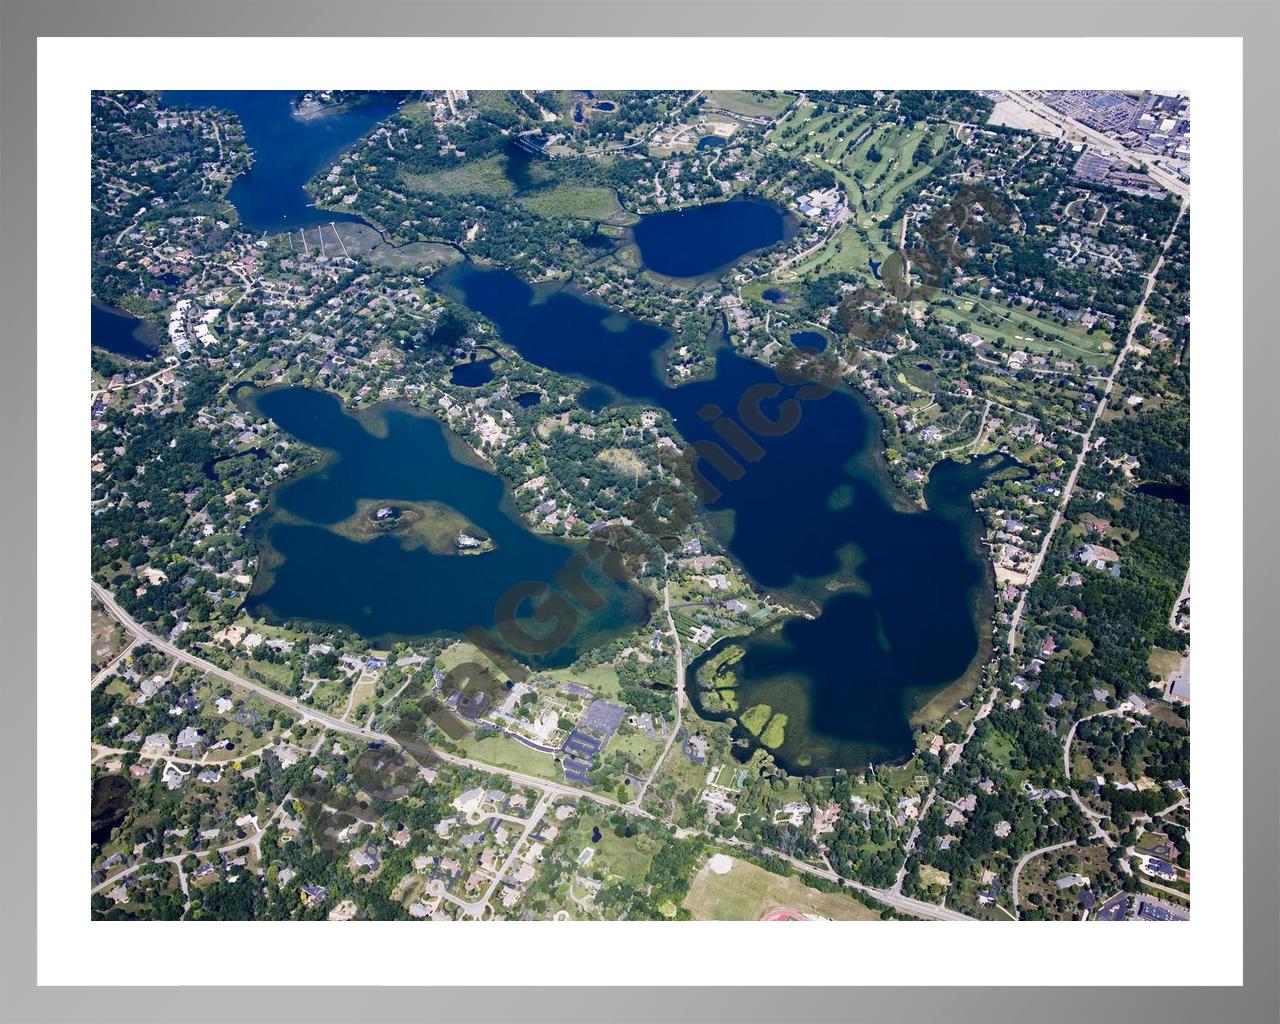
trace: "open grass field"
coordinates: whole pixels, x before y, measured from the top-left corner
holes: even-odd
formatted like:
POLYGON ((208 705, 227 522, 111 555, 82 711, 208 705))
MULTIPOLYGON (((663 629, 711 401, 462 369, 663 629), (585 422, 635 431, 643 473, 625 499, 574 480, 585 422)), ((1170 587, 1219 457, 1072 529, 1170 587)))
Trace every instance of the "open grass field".
POLYGON ((91 674, 95 674, 116 658, 128 641, 128 636, 113 618, 95 603, 92 610, 91 625, 91 674))
MULTIPOLYGON (((414 267, 436 266, 463 259, 461 253, 449 245, 427 242, 411 242, 397 246, 386 240, 379 230, 368 224, 341 222, 326 224, 278 234, 273 239, 281 254, 317 250, 331 255, 340 252, 346 256, 395 269, 414 267)), ((337 210, 345 210, 341 204, 329 206, 322 201, 321 207, 337 210)))
POLYGON ((1100 330, 1091 334, 1079 326, 1062 326, 992 299, 977 299, 967 296, 955 296, 955 307, 933 303, 929 308, 932 314, 947 323, 956 324, 967 322, 971 331, 1009 351, 1020 349, 1056 355, 1072 360, 1082 358, 1089 362, 1109 364, 1114 355, 1115 346, 1111 338, 1100 330))
POLYGON ((249 658, 245 658, 240 661, 251 673, 251 678, 261 677, 266 679, 269 685, 276 689, 287 693, 292 685, 292 671, 290 665, 263 661, 249 658))
POLYGON ((461 744, 465 756, 497 767, 550 779, 559 779, 560 773, 550 754, 535 750, 507 736, 491 735, 479 740, 473 732, 462 740, 461 744))
POLYGON ((432 105, 420 100, 403 104, 399 109, 399 114, 416 125, 420 125, 433 121, 433 112, 432 105))
POLYGON ((645 463, 634 450, 623 448, 609 448, 602 451, 596 456, 598 460, 612 467, 618 471, 631 476, 635 479, 648 475, 649 471, 645 463))
POLYGON ((734 858, 731 870, 726 875, 715 874, 705 864, 695 877, 683 904, 697 920, 732 921, 757 921, 770 911, 780 907, 833 920, 850 921, 879 919, 879 914, 848 895, 824 892, 807 886, 797 878, 775 875, 751 863, 734 858))
POLYGON ((794 97, 786 93, 726 90, 714 90, 707 96, 706 105, 715 108, 719 108, 750 117, 775 117, 789 106, 794 97))
POLYGON ((614 192, 609 188, 565 183, 548 189, 531 193, 519 199, 520 205, 542 217, 549 219, 584 219, 620 225, 633 222, 636 218, 622 209, 614 192))
POLYGON ((344 676, 336 680, 323 680, 307 685, 311 691, 311 705, 325 712, 340 716, 345 707, 351 688, 351 682, 344 676))
POLYGON ((377 689, 378 681, 376 677, 365 676, 353 686, 349 699, 349 705, 352 710, 352 720, 357 720, 361 717, 359 712, 363 703, 373 699, 377 689))
POLYGON ((1179 711, 1179 706, 1162 701, 1148 703, 1149 713, 1153 719, 1171 727, 1185 729, 1188 724, 1187 720, 1179 711))
POLYGON ((615 735, 607 749, 609 753, 620 752, 630 755, 636 759, 647 772, 651 768, 663 746, 662 742, 655 740, 640 732, 634 732, 628 735, 615 735))
POLYGON ((446 673, 460 665, 467 663, 477 663, 492 670, 501 679, 506 680, 506 674, 475 646, 467 641, 458 641, 442 652, 436 661, 436 667, 446 673))
POLYGON ((561 682, 577 682, 591 689, 601 697, 616 697, 620 691, 619 677, 615 669, 610 665, 598 665, 583 670, 569 669, 558 669, 545 673, 551 678, 561 682))
POLYGON ((582 870, 585 875, 600 873, 622 877, 632 881, 643 879, 647 873, 653 856, 660 847, 659 841, 643 834, 628 837, 616 835, 607 817, 586 813, 577 822, 573 830, 564 838, 565 847, 576 857, 584 848, 593 847, 595 852, 591 862, 582 870), (601 839, 596 843, 591 842, 592 830, 597 827, 601 830, 601 839))
POLYGON ((508 92, 500 90, 478 90, 469 93, 471 101, 487 112, 511 116, 519 114, 519 110, 508 92))
POLYGON ((1013 743, 1006 735, 992 728, 987 734, 982 744, 988 755, 1000 765, 1007 766, 1010 762, 1013 750, 1013 743))
POLYGON ((463 257, 457 250, 450 246, 431 242, 412 242, 399 247, 379 246, 365 255, 368 261, 382 267, 397 270, 412 268, 430 268, 460 261, 463 257))
POLYGON ((1148 656, 1148 667, 1154 675, 1161 679, 1168 679, 1172 672, 1180 666, 1183 657, 1181 653, 1153 646, 1148 656))
POLYGON ((871 275, 871 263, 881 264, 894 249, 889 233, 875 228, 865 228, 852 221, 845 224, 827 244, 798 263, 785 276, 789 279, 800 278, 810 274, 824 275, 833 274, 857 274, 865 277, 871 275))
POLYGON ((426 194, 457 195, 471 194, 498 198, 513 195, 516 187, 506 174, 504 159, 498 156, 491 156, 483 159, 463 162, 456 167, 426 174, 401 174, 402 179, 412 191, 426 194))

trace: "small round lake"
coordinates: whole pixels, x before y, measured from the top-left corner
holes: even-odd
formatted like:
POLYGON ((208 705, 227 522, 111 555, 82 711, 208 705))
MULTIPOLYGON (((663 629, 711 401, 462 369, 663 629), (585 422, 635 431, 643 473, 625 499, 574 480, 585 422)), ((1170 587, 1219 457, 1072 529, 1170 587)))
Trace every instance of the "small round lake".
POLYGON ((826 349, 828 340, 825 334, 815 331, 791 333, 790 340, 797 348, 802 348, 820 352, 826 349))
POLYGON ((795 219, 773 203, 754 197, 741 196, 734 199, 645 215, 632 227, 632 234, 645 268, 657 274, 677 279, 703 277, 724 269, 749 254, 793 236, 797 226, 795 219))
POLYGON ((126 312, 93 300, 91 304, 91 342, 93 346, 130 359, 139 360, 150 360, 156 357, 163 342, 163 336, 153 325, 126 312))
POLYGON ((1138 492, 1147 496, 1165 500, 1173 501, 1184 506, 1190 506, 1190 487, 1183 485, 1154 482, 1143 482, 1136 487, 1138 492))
POLYGON ((451 383, 458 386, 473 388, 482 386, 494 378, 493 364, 497 361, 497 355, 489 349, 477 350, 467 362, 457 364, 453 369, 450 376, 451 383), (486 358, 481 357, 481 351, 490 353, 486 358))

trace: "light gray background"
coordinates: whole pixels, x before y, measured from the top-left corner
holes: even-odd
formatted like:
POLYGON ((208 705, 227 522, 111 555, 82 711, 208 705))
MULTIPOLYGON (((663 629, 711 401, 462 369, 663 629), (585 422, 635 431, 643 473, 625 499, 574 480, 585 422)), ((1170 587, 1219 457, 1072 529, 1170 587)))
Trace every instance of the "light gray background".
MULTIPOLYGON (((7 1021, 431 1020, 522 1021, 841 1021, 1280 1021, 1278 816, 1277 588, 1278 366, 1276 283, 1280 279, 1277 152, 1280 10, 1275 0, 1212 3, 1121 0, 855 3, 662 0, 647 3, 583 2, 308 2, 304 0, 0 2, 0 239, 3 315, 0 319, 0 586, 0 794, 0 1019, 7 1021), (903 37, 903 62, 910 62, 910 36, 1232 36, 1245 38, 1245 562, 1244 987, 1240 988, 733 988, 542 989, 244 988, 35 988, 35 800, 33 783, 36 661, 59 653, 35 651, 35 272, 36 42, 38 36, 202 36, 699 35, 903 37)), ((1176 927, 1135 927, 1133 956, 1127 963, 1062 963, 1063 981, 1098 975, 1157 984, 1179 971, 1176 927)), ((213 927, 192 927, 192 951, 216 949, 220 975, 233 979, 236 957, 269 955, 272 942, 287 941, 289 925, 263 925, 262 949, 226 949, 213 927)), ((1196 295, 1197 333, 1211 354, 1212 299, 1196 295)), ((999 978, 999 965, 984 960, 980 950, 956 950, 973 962, 974 979, 999 978)), ((660 977, 661 947, 636 975, 660 977)), ((851 978, 857 975, 858 950, 850 949, 851 978)), ((71 629, 81 604, 70 594, 71 629)), ((139 925, 138 949, 146 949, 145 926, 139 925)), ((136 86, 149 86, 143 67, 136 86)))

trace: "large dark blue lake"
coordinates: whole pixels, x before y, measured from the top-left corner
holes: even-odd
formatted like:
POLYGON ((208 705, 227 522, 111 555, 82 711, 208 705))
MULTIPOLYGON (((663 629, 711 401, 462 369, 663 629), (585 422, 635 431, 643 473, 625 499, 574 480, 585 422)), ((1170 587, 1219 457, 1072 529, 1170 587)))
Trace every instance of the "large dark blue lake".
MULTIPOLYGON (((253 524, 261 562, 246 608, 269 621, 316 621, 348 627, 378 640, 460 633, 473 626, 493 627, 499 619, 514 617, 530 635, 545 636, 546 629, 528 621, 527 608, 513 609, 514 615, 498 614, 501 597, 522 582, 551 583, 577 549, 573 544, 531 532, 518 518, 502 480, 475 460, 436 420, 409 408, 386 405, 353 416, 333 394, 302 388, 283 388, 251 394, 249 404, 294 437, 329 454, 322 466, 277 488, 268 511, 253 524), (444 553, 422 543, 416 528, 444 517, 444 553), (467 535, 486 537, 492 549, 469 555, 453 546, 461 522, 467 535), (404 527, 388 528, 397 516, 404 527)), ((622 630, 633 629, 649 617, 648 599, 637 589, 596 576, 591 584, 607 597, 602 608, 583 618, 569 640, 544 656, 523 657, 541 666, 569 665, 582 650, 622 630)))
MULTIPOLYGON (((777 761, 795 772, 820 773, 901 758, 912 752, 911 716, 941 691, 972 676, 990 651, 991 571, 979 548, 981 523, 969 504, 972 491, 1008 464, 1000 458, 936 466, 926 492, 928 511, 912 505, 894 486, 883 466, 879 416, 857 393, 787 376, 720 347, 713 376, 672 389, 659 376, 657 355, 673 338, 658 325, 632 319, 566 290, 537 291, 510 272, 458 263, 431 282, 489 318, 526 359, 583 380, 583 404, 599 408, 615 400, 659 405, 670 412, 684 438, 702 453, 698 464, 713 491, 705 505, 718 536, 760 587, 808 612, 714 649, 690 667, 690 697, 702 715, 725 720, 762 705, 787 723, 769 736, 777 761)), ((387 406, 355 416, 322 392, 288 389, 258 393, 253 402, 286 431, 330 454, 320 469, 280 486, 254 528, 262 559, 248 608, 267 619, 330 622, 379 640, 454 633, 495 623, 499 599, 521 580, 551 583, 574 552, 573 545, 528 531, 515 513, 502 480, 475 462, 437 422, 409 409, 387 406), (492 549, 471 556, 424 545, 413 531, 434 518, 454 530, 460 521, 487 539, 492 549), (425 516, 409 528, 381 532, 374 506, 388 506, 392 523, 425 516)), ((166 101, 225 106, 240 115, 258 160, 230 193, 248 227, 268 230, 340 219, 312 208, 302 184, 395 105, 390 99, 309 123, 293 119, 287 93, 166 94, 166 101)), ((632 231, 646 270, 672 278, 704 278, 795 232, 794 219, 763 199, 744 198, 643 217, 632 231)), ((635 587, 610 583, 605 606, 583 617, 569 642, 529 661, 565 665, 594 644, 648 620, 649 602, 635 587)), ((741 724, 735 730, 744 757, 760 740, 741 724)))
POLYGON ((695 278, 716 274, 748 254, 794 236, 796 219, 771 202, 756 197, 740 196, 734 199, 645 215, 632 227, 632 235, 646 269, 663 276, 674 278, 695 278))
MULTIPOLYGON (((761 703, 787 716, 784 741, 774 748, 778 761, 796 772, 824 772, 904 757, 913 749, 909 717, 943 688, 963 678, 985 659, 990 650, 991 576, 979 546, 980 525, 969 496, 1004 460, 939 465, 929 483, 927 512, 909 503, 890 481, 881 460, 880 419, 861 396, 840 386, 832 390, 802 381, 782 384, 774 370, 720 347, 713 377, 671 389, 660 379, 654 355, 672 339, 662 327, 628 318, 566 290, 539 292, 509 272, 459 263, 432 281, 496 323, 504 339, 530 361, 609 387, 624 399, 656 404, 670 411, 684 440, 708 453, 698 464, 719 494, 706 507, 728 549, 760 587, 810 609, 812 618, 794 617, 779 628, 739 640, 731 687, 693 667, 690 697, 707 717, 728 718, 733 712, 715 708, 706 690, 731 688, 738 713, 761 703), (731 423, 777 423, 748 441, 732 441, 731 423)), ((739 726, 744 755, 757 741, 739 726)))
POLYGON ((227 199, 235 206, 245 227, 254 230, 273 231, 339 221, 358 221, 360 217, 317 209, 303 186, 341 152, 396 109, 400 96, 393 94, 375 94, 356 106, 305 121, 293 116, 291 104, 295 91, 164 91, 162 101, 169 106, 216 107, 237 113, 254 156, 252 167, 234 181, 227 199))

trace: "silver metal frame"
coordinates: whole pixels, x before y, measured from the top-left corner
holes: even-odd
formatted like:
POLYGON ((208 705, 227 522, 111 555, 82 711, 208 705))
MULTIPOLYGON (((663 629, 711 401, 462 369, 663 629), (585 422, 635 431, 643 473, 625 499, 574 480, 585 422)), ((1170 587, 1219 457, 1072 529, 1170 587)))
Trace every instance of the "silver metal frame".
POLYGON ((1277 186, 1280 8, 1274 0, 952 2, 925 0, 865 3, 688 0, 623 3, 599 0, 428 1, 206 0, 200 4, 135 0, 0 1, 0 291, 4 299, 0 353, 0 558, 0 650, 3 654, 0 727, 0 909, 0 1020, 164 1021, 179 1016, 188 1021, 263 1020, 686 1021, 865 1020, 900 1021, 1280 1021, 1278 895, 1280 775, 1275 734, 1279 722, 1277 560, 1279 357, 1275 284, 1280 277, 1277 186), (1135 934, 1131 977, 1152 980, 1157 987, 777 988, 676 988, 554 989, 220 987, 153 990, 142 988, 38 988, 35 984, 35 793, 29 765, 34 762, 36 662, 35 631, 35 338, 36 40, 41 36, 626 36, 787 36, 817 24, 829 36, 893 37, 930 36, 1224 36, 1244 38, 1245 116, 1245 541, 1244 894, 1244 986, 1237 988, 1158 988, 1167 966, 1153 950, 1150 933, 1135 934))

